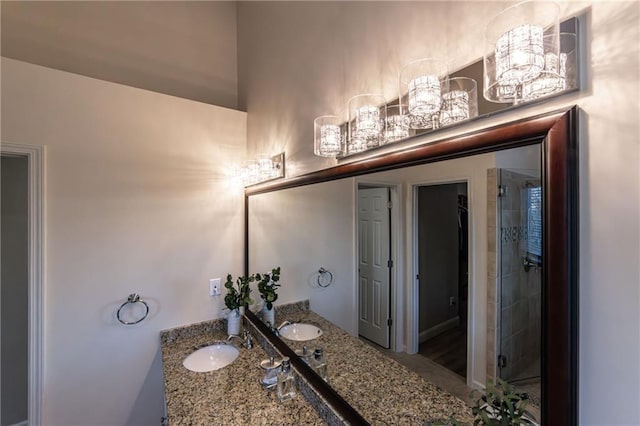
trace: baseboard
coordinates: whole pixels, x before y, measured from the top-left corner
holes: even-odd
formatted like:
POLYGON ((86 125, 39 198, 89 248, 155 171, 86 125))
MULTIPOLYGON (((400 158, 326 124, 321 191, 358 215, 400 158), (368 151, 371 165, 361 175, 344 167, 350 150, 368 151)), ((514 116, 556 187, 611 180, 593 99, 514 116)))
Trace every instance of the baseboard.
POLYGON ((24 420, 24 421, 10 425, 11 426, 28 426, 28 420, 24 420))
POLYGON ((444 332, 457 327, 460 321, 459 315, 450 319, 436 325, 426 330, 419 333, 419 342, 422 343, 444 332))

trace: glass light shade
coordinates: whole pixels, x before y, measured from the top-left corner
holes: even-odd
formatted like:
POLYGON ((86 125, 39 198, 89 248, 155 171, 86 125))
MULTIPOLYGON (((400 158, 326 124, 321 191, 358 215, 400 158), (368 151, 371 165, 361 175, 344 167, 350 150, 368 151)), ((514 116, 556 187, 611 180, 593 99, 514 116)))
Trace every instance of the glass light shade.
POLYGON ((404 139, 409 137, 409 120, 407 116, 403 115, 403 109, 401 105, 392 105, 386 107, 386 115, 384 135, 384 139, 383 143, 389 143, 404 139))
POLYGON ((509 103, 517 101, 521 95, 521 88, 522 84, 536 79, 545 68, 545 53, 558 53, 559 15, 559 7, 555 2, 549 2, 525 1, 505 9, 488 23, 485 30, 484 51, 484 97, 491 102, 509 103), (549 36, 551 43, 549 48, 545 48, 544 36, 549 36), (556 44, 553 48, 554 39, 556 44))
POLYGON ((478 115, 477 90, 477 84, 475 80, 465 77, 457 77, 446 80, 442 84, 442 105, 439 116, 440 126, 445 126, 469 119, 478 115))
POLYGON ((378 146, 382 143, 382 136, 385 119, 385 101, 383 95, 373 94, 365 94, 352 97, 349 101, 349 140, 347 146, 347 153, 350 154, 360 152, 378 146))
POLYGON ((325 157, 336 157, 343 151, 343 138, 341 124, 341 120, 336 116, 327 115, 319 117, 314 120, 314 151, 315 155, 325 157))
POLYGON ((257 156, 257 160, 259 179, 262 180, 268 179, 274 176, 274 165, 270 156, 266 154, 260 154, 257 156))
POLYGON ((245 186, 254 184, 260 181, 260 169, 259 164, 257 160, 250 160, 246 162, 246 165, 243 172, 242 180, 245 186))
POLYGON ((544 68, 537 78, 528 82, 522 84, 522 101, 531 100, 547 96, 570 89, 575 88, 577 84, 576 59, 576 35, 572 33, 560 33, 559 38, 559 54, 555 53, 556 40, 552 35, 544 37, 545 55, 545 63, 544 68))
POLYGON ((433 127, 434 117, 441 108, 441 80, 448 78, 448 66, 446 60, 431 58, 426 58, 413 61, 408 64, 401 70, 399 78, 399 96, 401 103, 407 107, 403 112, 408 118, 411 129, 429 129, 433 127))

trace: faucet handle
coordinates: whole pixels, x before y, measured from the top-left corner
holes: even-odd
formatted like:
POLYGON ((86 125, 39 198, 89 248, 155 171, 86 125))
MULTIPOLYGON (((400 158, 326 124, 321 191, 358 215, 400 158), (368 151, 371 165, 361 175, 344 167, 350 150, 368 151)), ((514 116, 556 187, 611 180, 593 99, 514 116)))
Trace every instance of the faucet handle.
POLYGON ((243 334, 245 348, 250 349, 253 347, 253 340, 252 336, 248 330, 245 330, 243 334))

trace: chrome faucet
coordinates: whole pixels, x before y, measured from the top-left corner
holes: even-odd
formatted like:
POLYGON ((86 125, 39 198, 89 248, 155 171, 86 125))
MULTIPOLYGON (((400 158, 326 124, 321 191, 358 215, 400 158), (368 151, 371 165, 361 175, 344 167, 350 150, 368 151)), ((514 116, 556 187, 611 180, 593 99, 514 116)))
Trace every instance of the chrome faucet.
POLYGON ((244 331, 243 336, 236 335, 232 334, 228 336, 227 341, 232 341, 235 337, 235 339, 239 339, 242 343, 240 344, 247 349, 251 349, 253 346, 253 340, 251 335, 248 331, 244 331))
POLYGON ((279 331, 285 326, 293 324, 289 321, 287 320, 285 321, 281 324, 281 325, 276 328, 279 334, 279 331))

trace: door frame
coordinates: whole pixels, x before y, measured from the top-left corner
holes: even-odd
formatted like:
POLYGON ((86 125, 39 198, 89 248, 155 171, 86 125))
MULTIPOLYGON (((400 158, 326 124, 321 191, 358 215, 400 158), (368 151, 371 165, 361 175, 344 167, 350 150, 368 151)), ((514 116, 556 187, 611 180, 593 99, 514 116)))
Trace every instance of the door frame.
POLYGON ((467 374, 464 382, 470 387, 478 387, 478 383, 474 383, 476 345, 474 341, 474 333, 477 320, 474 299, 478 279, 475 273, 475 258, 473 250, 475 241, 474 228, 476 217, 472 188, 473 180, 471 176, 464 175, 441 179, 425 180, 410 182, 407 189, 407 198, 410 204, 408 211, 407 241, 411 243, 408 261, 407 270, 411 271, 411 277, 408 281, 407 296, 408 305, 407 320, 408 327, 407 338, 407 353, 416 354, 419 350, 419 334, 420 330, 419 323, 419 283, 417 277, 419 269, 418 220, 418 188, 426 186, 466 183, 467 187, 468 213, 468 254, 467 325, 467 347, 466 354, 467 374))
POLYGON ((29 311, 28 338, 28 425, 33 426, 42 425, 44 362, 44 323, 45 313, 44 309, 46 252, 45 203, 46 150, 44 146, 39 146, 6 142, 1 142, 0 149, 0 155, 27 157, 28 167, 28 278, 28 307, 29 311))
MULTIPOLYGON (((353 216, 354 224, 354 257, 356 266, 354 270, 354 282, 358 283, 358 255, 359 251, 358 218, 358 191, 361 185, 382 188, 388 188, 392 205, 390 217, 390 256, 393 263, 390 276, 390 315, 392 322, 389 345, 391 350, 395 352, 402 352, 404 348, 403 336, 404 332, 403 322, 404 314, 404 303, 403 286, 398 284, 403 282, 404 274, 404 264, 401 260, 402 236, 402 204, 400 199, 402 188, 402 183, 385 181, 378 181, 371 179, 354 179, 354 192, 355 208, 353 216)), ((353 319, 357 336, 359 332, 358 316, 359 312, 359 301, 358 286, 356 285, 353 290, 356 303, 353 319)))

